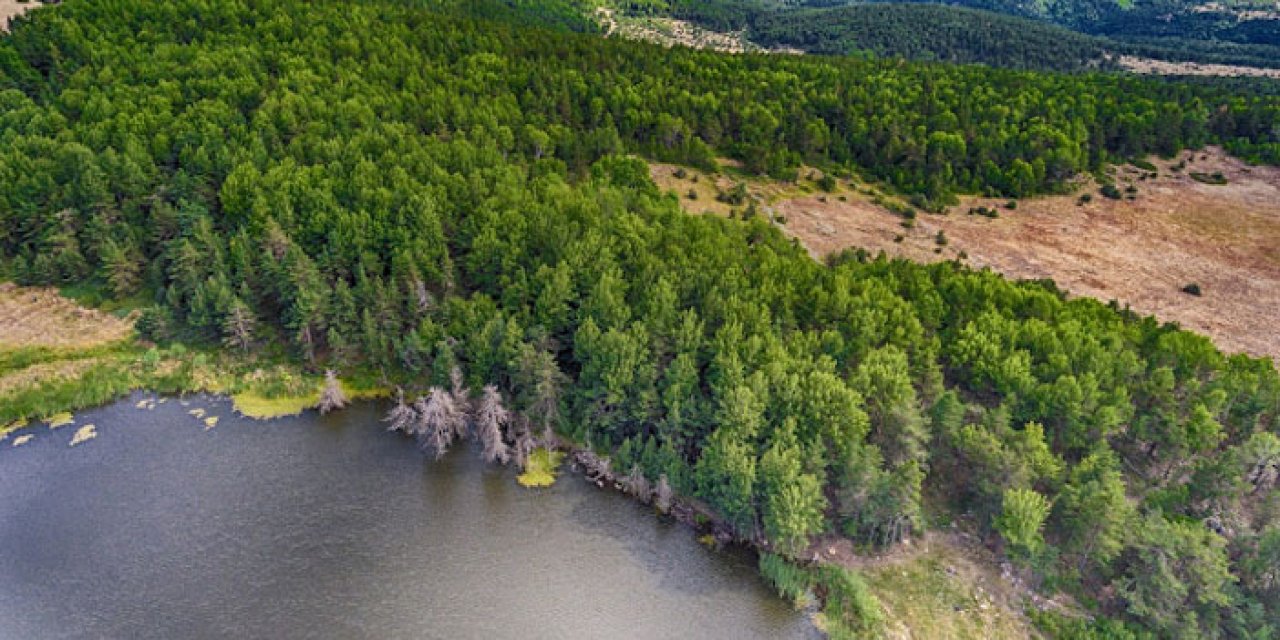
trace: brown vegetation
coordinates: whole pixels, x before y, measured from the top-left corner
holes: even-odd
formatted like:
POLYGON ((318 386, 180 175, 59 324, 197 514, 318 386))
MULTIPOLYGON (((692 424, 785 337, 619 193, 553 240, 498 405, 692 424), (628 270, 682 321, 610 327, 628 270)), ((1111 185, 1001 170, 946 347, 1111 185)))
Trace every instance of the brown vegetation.
POLYGON ((1239 76, 1254 77, 1280 78, 1280 69, 1191 62, 1177 62, 1121 55, 1117 61, 1121 67, 1133 73, 1182 76, 1220 76, 1235 77, 1239 76))
MULTIPOLYGON (((1005 209, 1006 199, 967 198, 946 215, 921 214, 906 229, 904 220, 859 191, 841 190, 833 194, 808 193, 769 201, 767 188, 751 187, 783 223, 783 231, 799 239, 816 258, 852 247, 920 261, 960 260, 976 268, 989 267, 1009 277, 1021 279, 1052 279, 1069 293, 1118 303, 1211 336, 1224 351, 1280 358, 1280 335, 1274 320, 1280 317, 1280 168, 1251 167, 1214 147, 1168 160, 1152 158, 1156 173, 1128 166, 1112 171, 1122 199, 1099 198, 1094 180, 1082 182, 1077 193, 1021 201, 1015 210, 1005 209), (1227 184, 1206 184, 1190 177, 1190 173, 1222 174, 1227 184), (966 213, 978 206, 998 213, 996 218, 966 213), (1202 296, 1183 293, 1189 282, 1199 284, 1202 296), (938 242, 939 231, 947 240, 945 247, 938 242)), ((721 213, 701 198, 694 202, 682 199, 688 211, 721 213)), ((654 167, 655 181, 669 189, 671 170, 661 165, 654 167)))
POLYGON ((82 307, 72 300, 63 297, 54 289, 20 287, 11 283, 0 283, 0 349, 24 347, 42 347, 84 349, 129 338, 133 330, 133 322, 95 310, 82 307))

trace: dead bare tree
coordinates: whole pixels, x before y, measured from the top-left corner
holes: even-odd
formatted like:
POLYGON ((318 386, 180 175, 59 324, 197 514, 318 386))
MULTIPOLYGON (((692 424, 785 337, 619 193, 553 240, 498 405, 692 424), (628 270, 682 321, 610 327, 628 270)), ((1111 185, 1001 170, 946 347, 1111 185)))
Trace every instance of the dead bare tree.
POLYGON ((325 377, 325 384, 320 396, 317 406, 322 415, 334 410, 344 408, 347 403, 347 399, 342 389, 336 374, 333 370, 326 370, 325 377))
POLYGON ((621 480, 621 485, 624 491, 630 495, 637 498, 643 502, 647 503, 653 498, 653 492, 647 478, 638 464, 633 464, 628 475, 621 480))
POLYGON ((668 480, 667 475, 664 473, 660 475, 654 490, 654 505, 662 513, 669 513, 673 505, 674 496, 668 480))
POLYGON ((514 444, 512 448, 512 453, 517 464, 522 469, 526 468, 530 457, 537 446, 526 420, 520 420, 523 424, 515 430, 516 432, 513 439, 514 444))
POLYGON ((397 396, 396 403, 389 411, 383 420, 389 424, 388 430, 402 432, 408 434, 412 433, 412 427, 416 417, 416 412, 405 402, 403 388, 397 388, 397 396))
POLYGON ((471 401, 469 397, 469 391, 465 385, 463 373, 459 367, 455 366, 450 370, 451 396, 454 406, 462 419, 454 423, 455 437, 462 439, 467 437, 467 425, 466 415, 470 410, 471 401))
POLYGON ((223 324, 224 344, 229 347, 237 348, 247 352, 252 344, 256 322, 250 309, 240 300, 236 298, 223 324))
POLYGON ((453 441, 458 431, 458 424, 465 421, 465 417, 458 409, 449 393, 437 387, 431 387, 427 396, 418 398, 414 405, 416 416, 413 431, 425 448, 433 449, 437 459, 444 455, 453 441))
POLYGON ((503 427, 511 422, 511 414, 504 406, 500 392, 494 385, 487 385, 484 389, 476 410, 474 422, 475 432, 483 447, 482 458, 491 463, 496 461, 506 464, 510 458, 510 452, 503 436, 503 427))

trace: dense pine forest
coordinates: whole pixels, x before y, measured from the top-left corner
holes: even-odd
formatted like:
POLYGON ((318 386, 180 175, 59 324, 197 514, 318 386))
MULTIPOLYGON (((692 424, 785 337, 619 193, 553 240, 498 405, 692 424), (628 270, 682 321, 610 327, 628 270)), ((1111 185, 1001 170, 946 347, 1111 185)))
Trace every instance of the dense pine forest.
MULTIPOLYGON (((1268 637, 1280 631, 1280 379, 1272 362, 1221 354, 1207 339, 1097 301, 1067 298, 1050 283, 1017 283, 950 263, 926 266, 850 252, 820 265, 759 215, 741 220, 688 216, 650 181, 644 157, 712 168, 723 155, 785 180, 803 163, 877 179, 927 205, 972 192, 1021 196, 1060 190, 1072 176, 1114 160, 1217 142, 1254 161, 1280 163, 1280 97, 1220 83, 1176 83, 1106 75, 1061 75, 886 60, 732 56, 598 38, 570 4, 296 0, 69 0, 20 19, 0 44, 0 273, 21 283, 89 286, 146 305, 137 327, 150 340, 243 349, 282 344, 314 370, 372 371, 411 394, 454 385, 503 396, 519 418, 608 456, 612 467, 706 505, 735 535, 770 550, 762 567, 786 591, 817 534, 845 535, 866 549, 884 548, 933 527, 960 521, 990 542, 1035 589, 1071 594, 1095 620, 1042 617, 1047 632, 1064 637, 1268 637)), ((828 582, 821 589, 833 614, 831 634, 875 634, 875 620, 857 583, 828 582)))

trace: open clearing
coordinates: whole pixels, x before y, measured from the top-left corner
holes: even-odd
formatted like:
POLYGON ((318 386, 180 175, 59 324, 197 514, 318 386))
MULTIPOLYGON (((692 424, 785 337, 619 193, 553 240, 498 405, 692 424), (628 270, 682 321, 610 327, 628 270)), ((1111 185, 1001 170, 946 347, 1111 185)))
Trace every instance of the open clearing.
POLYGON ((881 603, 887 622, 886 637, 893 639, 934 638, 993 640, 1039 637, 1024 611, 1030 600, 1036 606, 1058 608, 1057 603, 1037 598, 1011 575, 1000 572, 997 558, 972 537, 952 531, 935 531, 904 545, 898 545, 882 555, 866 555, 856 550, 847 538, 832 536, 816 540, 809 551, 820 561, 855 570, 863 577, 881 603))
POLYGON ((20 287, 11 283, 0 283, 0 350, 23 347, 39 347, 83 349, 123 340, 132 334, 134 323, 99 311, 82 307, 75 302, 62 296, 55 289, 20 287))
POLYGON ((0 0, 0 33, 8 30, 10 19, 41 5, 37 0, 28 0, 24 3, 17 0, 0 0))
MULTIPOLYGON (((958 260, 977 268, 987 267, 1014 279, 1052 279, 1070 294, 1110 301, 1208 335, 1224 350, 1280 359, 1280 335, 1275 320, 1280 317, 1280 167, 1251 167, 1213 147, 1168 160, 1151 158, 1159 177, 1130 166, 1114 171, 1121 191, 1131 184, 1138 190, 1132 199, 1113 200, 1101 196, 1093 180, 1085 181, 1076 194, 1022 200, 1014 211, 1004 209, 1005 199, 968 198, 946 215, 919 214, 912 229, 903 228, 903 218, 878 205, 862 190, 849 189, 844 181, 834 194, 769 195, 785 191, 774 185, 750 186, 766 210, 779 216, 785 232, 799 239, 816 258, 853 246, 919 261, 958 260), (1208 177, 1219 172, 1227 184, 1207 184, 1191 177, 1192 172, 1208 177), (965 214, 971 207, 996 208, 999 218, 965 214), (1198 297, 1182 292, 1183 286, 1198 283, 1204 295, 1198 297), (936 243, 939 230, 946 236, 946 246, 936 243), (1088 193, 1092 200, 1079 205, 1080 195, 1088 193), (1181 172, 1172 168, 1186 161, 1181 172)), ((688 211, 721 213, 700 194, 696 202, 685 197, 693 178, 676 179, 668 165, 655 165, 651 172, 659 185, 678 194, 688 211)))
POLYGON ((1180 76, 1214 76, 1237 77, 1241 76, 1275 78, 1280 79, 1280 69, 1219 64, 1188 62, 1177 62, 1123 55, 1118 58, 1119 65, 1128 71, 1139 74, 1150 74, 1180 76))

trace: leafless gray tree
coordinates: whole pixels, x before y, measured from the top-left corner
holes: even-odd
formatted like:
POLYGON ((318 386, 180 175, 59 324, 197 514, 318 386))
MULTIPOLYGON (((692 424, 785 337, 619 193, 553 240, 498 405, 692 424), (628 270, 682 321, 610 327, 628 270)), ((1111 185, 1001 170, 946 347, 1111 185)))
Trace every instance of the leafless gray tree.
POLYGON ((529 458, 536 447, 536 443, 530 432, 529 426, 526 420, 526 424, 518 428, 513 439, 514 444, 511 451, 518 466, 523 469, 527 467, 529 458))
POLYGON ((433 450, 437 458, 444 455, 455 438, 459 423, 465 422, 465 417, 455 405, 451 394, 438 387, 432 387, 426 396, 415 401, 414 408, 417 414, 413 430, 424 446, 433 450))
POLYGON ((512 421, 510 412, 504 407, 500 391, 493 385, 488 385, 484 388, 475 413, 474 426, 475 432, 483 447, 482 457, 488 462, 500 462, 505 465, 510 460, 510 452, 503 436, 504 427, 512 421))
POLYGON ((252 344, 256 322, 250 309, 244 303, 237 299, 233 304, 223 323, 224 344, 229 347, 237 348, 247 352, 252 344))
POLYGON ((317 406, 321 414, 326 414, 331 411, 345 407, 347 403, 347 399, 342 389, 336 374, 333 370, 327 370, 325 374, 325 383, 317 406))
POLYGON ((468 425, 466 415, 470 410, 471 401, 469 397, 469 390, 465 384, 463 373, 459 367, 455 366, 450 370, 451 392, 452 403, 461 418, 453 424, 455 438, 461 439, 466 438, 468 425))
POLYGON ((649 481, 638 464, 633 464, 628 475, 621 480, 621 484, 624 491, 630 495, 637 498, 643 502, 648 502, 652 499, 653 494, 649 481))
POLYGON ((674 496, 666 474, 665 473, 660 475, 654 490, 654 504, 657 509, 664 514, 670 512, 673 505, 674 496))
POLYGON ((389 411, 383 420, 389 424, 388 430, 402 432, 408 434, 412 434, 412 429, 416 416, 416 412, 405 402, 403 389, 398 388, 396 403, 389 411))

